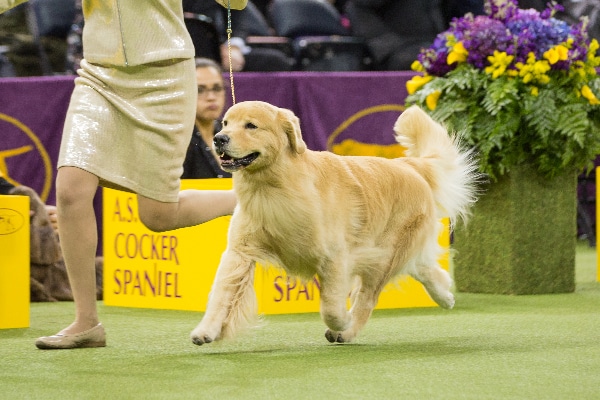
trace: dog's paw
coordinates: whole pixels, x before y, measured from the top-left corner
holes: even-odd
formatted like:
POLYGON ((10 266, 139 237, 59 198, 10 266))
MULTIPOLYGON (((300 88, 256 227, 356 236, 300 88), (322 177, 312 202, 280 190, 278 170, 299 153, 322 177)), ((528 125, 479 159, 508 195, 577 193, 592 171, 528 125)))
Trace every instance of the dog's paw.
POLYGON ((219 339, 219 331, 211 330, 212 329, 207 329, 200 324, 191 332, 190 337, 193 343, 200 346, 200 345, 207 344, 219 339))
POLYGON ((335 332, 329 329, 327 329, 325 333, 325 336, 327 340, 331 343, 335 343, 338 342, 338 338, 340 341, 340 343, 343 343, 343 338, 339 332, 335 332))
POLYGON ((330 330, 332 329, 327 329, 325 333, 325 336, 327 340, 331 343, 347 343, 351 341, 351 339, 343 334, 343 332, 338 332, 330 330))
POLYGON ((446 295, 438 297, 436 301, 441 307, 447 309, 451 309, 454 307, 455 303, 455 299, 453 294, 449 292, 446 295))
POLYGON ((192 342, 197 345, 200 346, 204 344, 212 343, 213 339, 207 335, 199 336, 192 334, 191 337, 192 342))

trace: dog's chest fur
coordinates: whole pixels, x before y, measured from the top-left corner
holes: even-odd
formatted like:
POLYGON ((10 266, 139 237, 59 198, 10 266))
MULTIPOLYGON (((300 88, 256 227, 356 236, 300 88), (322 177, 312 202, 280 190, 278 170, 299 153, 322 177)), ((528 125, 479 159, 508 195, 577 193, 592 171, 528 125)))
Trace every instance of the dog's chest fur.
POLYGON ((315 215, 315 208, 306 206, 307 202, 314 202, 318 199, 310 198, 311 189, 307 188, 290 191, 288 186, 285 190, 274 185, 252 186, 251 190, 246 188, 244 183, 236 181, 235 185, 239 200, 239 211, 240 223, 247 224, 243 228, 248 234, 245 240, 249 245, 244 247, 252 252, 249 256, 257 261, 276 264, 295 275, 309 278, 317 272, 325 247, 327 247, 326 238, 319 238, 315 242, 315 235, 321 235, 314 223, 326 223, 319 215, 315 215), (310 245, 316 242, 319 246, 310 245))

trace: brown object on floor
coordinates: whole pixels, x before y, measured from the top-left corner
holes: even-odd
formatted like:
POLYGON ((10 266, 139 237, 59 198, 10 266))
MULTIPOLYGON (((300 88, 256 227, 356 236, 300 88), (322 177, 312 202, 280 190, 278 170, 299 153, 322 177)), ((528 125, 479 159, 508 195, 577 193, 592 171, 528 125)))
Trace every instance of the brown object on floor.
MULTIPOLYGON (((72 301, 73 299, 67 273, 62 256, 58 234, 54 230, 50 222, 45 205, 34 190, 25 186, 17 186, 10 191, 10 195, 22 195, 30 197, 30 209, 32 213, 30 223, 30 302, 72 301)), ((103 261, 102 257, 96 257, 97 299, 102 300, 102 277, 103 261)))

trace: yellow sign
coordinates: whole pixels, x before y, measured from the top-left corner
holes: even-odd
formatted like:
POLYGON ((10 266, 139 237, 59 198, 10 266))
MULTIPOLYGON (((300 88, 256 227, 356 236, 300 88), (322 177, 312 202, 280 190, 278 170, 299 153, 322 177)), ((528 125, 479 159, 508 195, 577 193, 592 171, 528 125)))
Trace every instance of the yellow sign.
MULTIPOLYGON (((225 249, 227 240, 226 235, 230 217, 222 217, 198 226, 158 233, 149 230, 139 221, 136 195, 109 189, 103 189, 103 250, 104 262, 103 291, 105 304, 119 306, 200 311, 205 310, 208 294, 222 253, 225 249)), ((208 179, 204 180, 182 180, 182 189, 192 188, 203 189, 230 189, 232 184, 231 179, 208 179)))
MULTIPOLYGON (((222 254, 227 245, 227 233, 230 217, 222 217, 198 226, 160 233, 151 232, 139 221, 136 198, 134 194, 107 189, 103 191, 104 239, 104 301, 106 305, 132 307, 205 311, 209 292, 222 254)), ((320 287, 317 279, 305 282, 287 276, 281 268, 257 265, 255 276, 255 289, 261 314, 279 314, 313 312, 319 312, 320 287)), ((425 307, 436 306, 419 283, 410 278, 402 278, 397 282, 388 284, 381 295, 377 308, 425 307)), ((182 180, 182 189, 200 189, 205 190, 228 189, 232 187, 232 179, 182 180)), ((447 250, 449 243, 448 228, 439 239, 447 250)), ((448 269, 447 253, 441 263, 444 268, 448 269)))
POLYGON ((2 254, 2 262, 0 266, 0 329, 13 328, 22 328, 30 326, 30 253, 29 196, 11 196, 0 195, 0 254, 2 254))

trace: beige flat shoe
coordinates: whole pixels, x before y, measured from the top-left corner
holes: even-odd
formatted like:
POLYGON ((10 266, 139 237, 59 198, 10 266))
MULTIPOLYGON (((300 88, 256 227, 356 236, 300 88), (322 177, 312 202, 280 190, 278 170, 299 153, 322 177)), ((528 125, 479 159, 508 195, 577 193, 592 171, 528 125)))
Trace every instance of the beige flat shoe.
POLYGON ((230 2, 230 5, 231 9, 240 10, 244 9, 245 8, 247 4, 247 0, 216 0, 216 2, 226 8, 228 7, 228 2, 230 2))
POLYGON ((83 348, 106 347, 106 336, 104 328, 100 322, 98 325, 88 330, 75 334, 63 334, 59 333, 55 335, 42 337, 38 338, 35 343, 36 347, 40 349, 66 349, 83 348))

